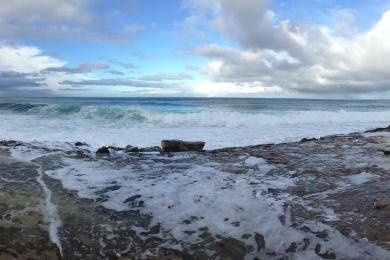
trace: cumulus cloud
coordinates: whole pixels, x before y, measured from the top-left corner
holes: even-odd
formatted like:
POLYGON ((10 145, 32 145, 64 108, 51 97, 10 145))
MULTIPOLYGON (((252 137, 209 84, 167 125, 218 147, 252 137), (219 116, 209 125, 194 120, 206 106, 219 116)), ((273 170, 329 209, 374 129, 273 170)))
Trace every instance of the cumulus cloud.
MULTIPOLYGON (((140 94, 143 90, 146 94, 159 93, 174 93, 178 85, 171 82, 168 85, 167 80, 174 81, 184 80, 190 76, 183 74, 161 74, 151 75, 143 79, 139 78, 100 78, 91 76, 90 72, 97 70, 102 70, 113 75, 125 75, 121 71, 109 70, 110 66, 108 64, 97 61, 86 62, 76 67, 67 67, 66 62, 58 59, 46 54, 40 49, 34 46, 18 45, 11 45, 3 43, 0 46, 0 94, 4 96, 47 96, 62 95, 73 92, 79 94, 86 94, 90 93, 98 95, 104 91, 110 94, 110 95, 117 91, 134 91, 140 94)), ((135 68, 134 64, 119 62, 111 62, 122 67, 129 68, 135 68)))
POLYGON ((97 62, 91 62, 83 64, 76 68, 65 68, 66 62, 46 54, 40 49, 34 46, 18 45, 13 45, 0 43, 0 91, 2 95, 16 95, 21 96, 32 95, 38 95, 43 96, 60 94, 59 90, 63 87, 60 83, 66 80, 80 80, 87 79, 86 73, 96 69, 106 69, 107 65, 97 62))
POLYGON ((42 52, 39 48, 32 46, 9 45, 5 44, 0 44, 0 70, 12 71, 16 71, 22 73, 31 73, 38 72, 50 68, 58 68, 64 66, 65 62, 44 54, 42 52))
POLYGON ((271 90, 276 87, 282 89, 286 93, 320 94, 335 93, 347 94, 386 91, 390 90, 390 75, 387 69, 390 63, 390 49, 390 11, 384 13, 380 20, 369 30, 365 32, 354 32, 348 25, 353 22, 355 14, 349 10, 342 10, 334 15, 348 17, 344 24, 338 24, 338 28, 330 28, 313 24, 302 24, 287 20, 279 22, 274 18, 278 15, 268 9, 267 0, 248 0, 244 1, 226 0, 209 1, 205 0, 186 0, 188 6, 200 8, 208 8, 211 14, 208 25, 233 44, 210 44, 193 47, 193 51, 196 55, 210 59, 208 64, 200 68, 199 72, 204 74, 213 82, 234 84, 238 87, 242 85, 255 87, 260 86, 271 90))

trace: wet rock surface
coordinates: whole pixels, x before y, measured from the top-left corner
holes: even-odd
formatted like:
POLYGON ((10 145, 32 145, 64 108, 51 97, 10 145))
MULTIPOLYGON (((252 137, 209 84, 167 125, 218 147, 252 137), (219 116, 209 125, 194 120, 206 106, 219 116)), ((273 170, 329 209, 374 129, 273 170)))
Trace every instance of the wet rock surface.
POLYGON ((191 142, 180 140, 162 140, 161 143, 162 151, 167 152, 179 152, 198 151, 198 152, 202 151, 205 145, 205 142, 191 142))
MULTIPOLYGON (((40 204, 44 197, 44 193, 37 180, 38 175, 37 166, 29 163, 19 162, 10 158, 10 154, 6 150, 0 149, 0 217, 0 259, 60 259, 59 251, 55 244, 50 240, 49 235, 47 231, 48 227, 45 223, 40 204)), ((6 144, 11 146, 11 143, 6 144)))
POLYGON ((108 148, 105 146, 104 146, 100 148, 96 151, 96 154, 101 155, 109 155, 110 153, 109 148, 108 148))
POLYGON ((381 151, 390 149, 390 138, 379 134, 383 129, 365 134, 336 135, 294 143, 275 144, 223 149, 176 155, 122 151, 107 157, 95 157, 94 153, 78 147, 48 148, 43 145, 4 141, 0 142, 0 259, 233 259, 390 259, 390 159, 381 151), (45 201, 47 196, 55 211, 49 211, 45 201), (53 234, 59 237, 57 243, 53 234))

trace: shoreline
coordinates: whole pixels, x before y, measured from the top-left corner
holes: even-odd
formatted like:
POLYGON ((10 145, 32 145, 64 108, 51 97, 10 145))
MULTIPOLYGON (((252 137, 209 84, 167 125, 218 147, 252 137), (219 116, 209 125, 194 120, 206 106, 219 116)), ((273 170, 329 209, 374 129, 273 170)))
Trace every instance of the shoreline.
MULTIPOLYGON (((319 137, 309 137, 297 138, 300 140, 293 141, 289 141, 275 142, 256 144, 252 145, 234 146, 229 146, 218 148, 209 149, 205 149, 197 152, 208 152, 228 150, 235 149, 254 148, 263 146, 278 145, 283 145, 307 142, 312 141, 318 141, 338 136, 357 135, 372 134, 384 132, 389 132, 390 136, 390 125, 383 127, 370 128, 366 130, 362 131, 356 131, 348 133, 340 134, 339 133, 327 135, 319 137)), ((133 146, 132 144, 128 144, 127 147, 121 147, 109 145, 104 145, 101 147, 99 147, 95 150, 89 150, 90 144, 80 140, 77 141, 69 142, 70 141, 58 142, 68 145, 67 149, 68 148, 74 147, 89 151, 91 153, 96 153, 96 151, 103 147, 107 147, 111 152, 111 154, 115 154, 115 152, 126 152, 126 148, 130 147, 130 151, 126 153, 152 153, 163 152, 161 146, 153 146, 143 147, 133 146)), ((0 139, 0 146, 16 146, 28 144, 43 144, 50 143, 50 141, 23 141, 12 139, 0 139)), ((173 141, 178 141, 194 143, 204 142, 207 147, 207 143, 203 140, 191 140, 191 141, 176 139, 170 139, 173 141)), ((54 147, 54 150, 62 150, 59 146, 58 149, 54 147)), ((50 149, 48 146, 46 149, 50 149)), ((179 152, 185 152, 184 150, 179 152)), ((187 151, 190 152, 195 152, 193 151, 187 151)))
POLYGON ((345 134, 356 131, 368 129, 386 124, 385 120, 390 110, 390 102, 366 102, 352 101, 348 102, 304 101, 280 101, 254 100, 246 102, 240 100, 229 102, 215 102, 206 99, 192 102, 186 100, 162 101, 145 99, 144 101, 125 99, 117 101, 85 100, 81 99, 73 100, 64 100, 60 99, 52 101, 43 101, 38 104, 36 99, 25 100, 25 102, 9 102, 0 104, 1 116, 4 125, 0 134, 1 138, 29 142, 35 140, 45 142, 53 147, 58 143, 82 141, 86 142, 96 149, 104 145, 108 145, 124 147, 129 144, 134 146, 145 147, 158 145, 162 139, 174 139, 207 141, 206 149, 216 149, 229 147, 288 142, 297 141, 303 138, 323 136, 340 133, 345 134))
POLYGON ((251 259, 255 257, 268 259, 281 258, 321 258, 328 259, 343 258, 388 259, 390 255, 390 190, 389 157, 390 137, 382 134, 390 131, 390 126, 359 133, 326 136, 319 139, 306 139, 299 142, 221 148, 201 152, 165 153, 154 152, 122 154, 117 153, 112 156, 95 156, 94 151, 87 151, 81 146, 71 146, 67 149, 52 149, 34 144, 14 141, 0 141, 0 185, 5 188, 3 192, 4 199, 0 207, 3 216, 0 225, 0 257, 19 257, 45 255, 53 259, 61 259, 59 249, 46 231, 50 224, 45 221, 45 209, 38 205, 48 197, 36 180, 39 176, 51 193, 50 201, 56 208, 61 225, 56 228, 64 259, 78 257, 102 259, 108 258, 161 259, 168 257, 179 259, 251 259), (39 243, 31 243, 24 247, 26 236, 34 236, 39 243))

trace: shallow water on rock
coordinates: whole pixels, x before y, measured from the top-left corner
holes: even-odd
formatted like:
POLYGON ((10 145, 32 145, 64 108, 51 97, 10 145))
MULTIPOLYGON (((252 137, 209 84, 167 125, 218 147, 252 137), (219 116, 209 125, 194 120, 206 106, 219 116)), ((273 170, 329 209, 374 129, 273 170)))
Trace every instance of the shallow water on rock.
POLYGON ((8 239, 0 239, 0 256, 36 256, 43 255, 67 259, 113 259, 117 258, 150 259, 252 259, 256 257, 263 259, 390 259, 390 207, 376 209, 373 203, 377 200, 388 202, 390 195, 390 177, 389 173, 390 159, 381 150, 386 149, 389 137, 382 135, 355 135, 330 136, 322 139, 295 143, 223 149, 198 153, 118 153, 98 157, 86 150, 64 145, 62 149, 53 150, 41 144, 3 142, 0 151, 0 181, 1 193, 6 198, 1 204, 0 237, 13 232, 18 235, 8 239), (41 242, 27 244, 26 230, 41 242))

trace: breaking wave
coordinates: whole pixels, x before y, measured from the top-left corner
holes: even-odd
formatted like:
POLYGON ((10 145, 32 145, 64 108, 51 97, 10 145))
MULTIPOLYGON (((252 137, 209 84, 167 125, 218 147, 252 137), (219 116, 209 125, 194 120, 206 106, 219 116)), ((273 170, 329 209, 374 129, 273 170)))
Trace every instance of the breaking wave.
POLYGON ((39 108, 47 106, 46 104, 40 104, 22 103, 0 103, 0 110, 14 112, 22 113, 27 112, 34 109, 39 109, 39 108))
POLYGON ((247 111, 221 110, 205 109, 193 112, 183 111, 167 111, 162 107, 149 108, 137 106, 95 105, 71 105, 57 104, 53 105, 47 104, 17 103, 0 103, 0 110, 12 113, 29 115, 46 119, 79 120, 95 121, 101 124, 113 124, 124 127, 148 126, 161 127, 255 127, 287 125, 296 125, 322 123, 355 123, 386 122, 390 115, 389 111, 348 111, 344 110, 332 111, 317 111, 313 110, 291 111, 247 111))

